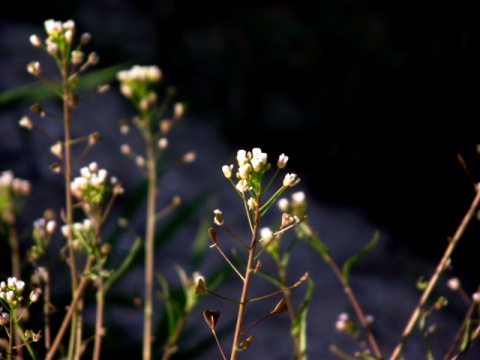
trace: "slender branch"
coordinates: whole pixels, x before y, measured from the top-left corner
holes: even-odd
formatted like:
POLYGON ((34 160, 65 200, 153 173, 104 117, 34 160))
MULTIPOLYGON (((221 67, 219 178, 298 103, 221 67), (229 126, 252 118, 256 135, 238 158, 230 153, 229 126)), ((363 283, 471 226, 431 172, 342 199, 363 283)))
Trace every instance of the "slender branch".
POLYGON ((152 140, 150 127, 145 132, 146 149, 148 180, 148 187, 147 210, 145 245, 145 292, 144 315, 143 353, 143 360, 151 360, 152 325, 153 303, 153 290, 154 268, 154 246, 156 202, 156 181, 157 179, 153 140, 152 140))
POLYGON ((88 277, 83 277, 77 288, 77 291, 72 301, 64 318, 61 326, 57 333, 53 343, 46 356, 44 360, 53 360, 54 356, 60 345, 60 343, 77 306, 78 302, 82 299, 83 293, 90 280, 88 277))
MULTIPOLYGON (((258 231, 260 216, 260 211, 258 206, 255 211, 255 217, 250 249, 249 250, 248 258, 245 272, 244 281, 239 307, 232 347, 231 356, 230 360, 236 360, 240 349, 238 347, 246 309, 248 293, 250 285, 250 279, 253 272, 253 265, 255 256, 255 252, 257 241, 258 231)), ((260 204, 260 195, 257 195, 257 204, 260 204)))
POLYGON ((420 316, 421 311, 438 280, 441 274, 443 273, 456 246, 464 232, 469 222, 473 216, 480 202, 480 186, 478 183, 476 187, 477 193, 469 208, 456 231, 454 236, 450 241, 447 248, 434 273, 422 295, 412 315, 403 332, 401 340, 391 355, 390 360, 394 360, 398 359, 402 352, 408 337, 411 333, 415 324, 420 316))

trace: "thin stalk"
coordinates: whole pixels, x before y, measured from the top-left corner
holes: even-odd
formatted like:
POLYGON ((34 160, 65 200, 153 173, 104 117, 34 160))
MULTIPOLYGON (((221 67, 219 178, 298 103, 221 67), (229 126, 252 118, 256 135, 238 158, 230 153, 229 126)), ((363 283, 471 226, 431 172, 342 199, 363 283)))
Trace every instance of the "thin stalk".
MULTIPOLYGON (((244 283, 241 296, 238 312, 237 319, 233 341, 231 355, 231 360, 236 360, 240 349, 238 347, 242 330, 243 323, 245 315, 251 275, 253 274, 255 253, 257 242, 258 231, 260 218, 260 211, 258 206, 255 211, 254 225, 252 235, 251 243, 249 251, 248 256, 244 279, 244 283)), ((258 204, 260 204, 261 196, 257 194, 256 199, 258 204)))
POLYGON ((97 295, 96 320, 95 327, 95 333, 94 350, 92 360, 100 360, 101 349, 101 345, 103 334, 103 317, 105 305, 104 300, 105 300, 104 283, 104 279, 100 276, 97 280, 97 288, 98 286, 97 295))
POLYGON ((450 241, 446 250, 421 297, 412 315, 403 332, 401 340, 390 357, 390 360, 395 360, 402 354, 407 338, 411 333, 417 321, 421 314, 422 309, 426 303, 430 294, 437 283, 441 274, 443 273, 455 248, 474 214, 480 202, 480 185, 477 183, 476 188, 477 193, 454 235, 450 241))
MULTIPOLYGON (((105 292, 104 279, 100 274, 97 279, 96 278, 97 291, 96 295, 97 299, 96 310, 95 333, 94 348, 92 360, 100 360, 102 338, 104 334, 103 324, 103 320, 105 305, 105 292)), ((100 208, 99 211, 96 212, 95 221, 95 245, 100 248, 102 239, 101 238, 101 226, 103 218, 100 208)), ((97 256, 96 261, 99 267, 98 272, 101 273, 103 268, 102 263, 101 254, 97 256)))
POLYGON ((178 341, 181 333, 186 324, 186 317, 182 317, 181 319, 177 321, 176 325, 175 330, 171 335, 168 340, 164 353, 163 352, 162 360, 169 360, 172 355, 176 352, 177 348, 178 341))
MULTIPOLYGON (((72 179, 72 171, 71 167, 72 162, 71 143, 71 125, 73 110, 71 105, 72 97, 68 82, 68 62, 66 58, 62 62, 61 66, 62 76, 63 113, 64 119, 64 160, 63 167, 65 183, 66 218, 66 222, 69 226, 73 224, 73 201, 70 186, 72 179)), ((67 243, 69 254, 69 261, 71 280, 71 284, 72 298, 77 292, 78 282, 74 248, 73 243, 73 233, 69 230, 67 238, 67 243)), ((68 356, 72 360, 76 351, 75 347, 77 334, 79 313, 76 305, 71 316, 70 336, 68 356)))
POLYGON ((13 209, 11 209, 8 211, 11 218, 8 223, 9 240, 12 256, 12 275, 17 279, 21 279, 21 273, 20 266, 21 262, 20 249, 18 234, 15 228, 15 215, 13 209))
MULTIPOLYGON (((321 254, 325 262, 331 267, 338 279, 342 285, 345 293, 349 300, 362 326, 366 330, 367 338, 373 351, 375 355, 378 359, 384 359, 380 349, 375 337, 372 332, 370 325, 366 319, 365 315, 354 293, 345 278, 341 270, 338 266, 334 260, 327 251, 321 252, 321 254)), ((312 230, 307 224, 305 225, 300 225, 307 235, 312 238, 316 238, 316 236, 312 230)))
POLYGON ((151 360, 152 330, 153 298, 154 264, 154 246, 155 224, 156 202, 156 183, 157 181, 156 166, 153 141, 150 128, 145 131, 146 151, 146 157, 148 177, 148 188, 146 230, 145 242, 145 292, 144 315, 143 353, 143 360, 151 360))
MULTIPOLYGON (((91 279, 88 277, 83 277, 80 282, 77 288, 76 292, 60 327, 55 338, 51 347, 46 355, 45 360, 53 360, 55 354, 59 347, 64 334, 71 320, 71 319, 77 308, 78 303, 82 298, 85 288, 89 284, 91 279)), ((90 257, 88 258, 84 273, 86 273, 90 270, 92 258, 90 257)))
POLYGON ((354 293, 351 288, 345 280, 342 272, 332 258, 328 257, 326 260, 332 268, 342 284, 344 291, 350 302, 362 326, 366 332, 367 338, 377 359, 383 359, 382 353, 374 335, 373 334, 369 323, 366 319, 366 317, 354 293))
POLYGON ((44 329, 44 342, 46 350, 50 349, 51 343, 51 335, 50 320, 51 298, 51 291, 50 278, 51 270, 50 261, 47 254, 46 262, 47 266, 47 278, 43 280, 45 281, 44 288, 43 307, 44 329))
MULTIPOLYGON (((285 299, 291 324, 294 325, 296 316, 295 309, 291 296, 291 292, 290 289, 284 289, 284 299, 285 299)), ((277 261, 277 273, 278 271, 280 281, 284 287, 288 287, 287 282, 286 268, 282 261, 277 261)), ((301 352, 301 345, 299 335, 293 336, 294 346, 294 353, 297 360, 302 360, 304 358, 301 352)))
MULTIPOLYGON (((15 228, 15 215, 14 210, 10 207, 9 213, 10 220, 9 218, 8 229, 10 242, 10 246, 12 255, 12 275, 17 279, 21 279, 21 270, 20 244, 18 234, 15 228)), ((14 338, 14 342, 15 346, 20 345, 22 340, 19 333, 12 328, 14 338)), ((23 358, 20 353, 16 356, 20 360, 23 358)))

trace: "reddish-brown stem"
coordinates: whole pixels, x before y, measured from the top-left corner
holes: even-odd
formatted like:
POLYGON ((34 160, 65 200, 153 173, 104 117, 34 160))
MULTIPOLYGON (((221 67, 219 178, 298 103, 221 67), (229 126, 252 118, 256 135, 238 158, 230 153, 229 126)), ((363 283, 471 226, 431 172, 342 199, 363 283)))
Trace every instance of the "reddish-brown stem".
MULTIPOLYGON (((46 356, 45 360, 52 360, 55 354, 59 347, 64 334, 74 313, 79 301, 82 299, 83 293, 90 280, 91 279, 87 277, 83 277, 78 286, 75 294, 64 318, 61 326, 57 333, 53 343, 46 356)), ((90 270, 91 260, 89 257, 86 267, 85 271, 90 270)))
MULTIPOLYGON (((236 360, 238 355, 239 349, 240 336, 242 332, 242 328, 245 315, 246 308, 251 275, 253 274, 255 253, 257 241, 259 221, 260 219, 260 212, 258 207, 255 212, 254 224, 253 229, 251 243, 249 250, 242 291, 237 318, 231 353, 231 360, 236 360)), ((257 204, 260 204, 260 195, 257 195, 257 204)))
POLYGON ((480 202, 480 198, 479 183, 476 187, 477 193, 455 233, 453 237, 450 241, 443 256, 437 266, 437 267, 419 301, 403 332, 401 340, 394 350, 389 360, 396 360, 402 353, 407 339, 421 314, 423 308, 427 301, 430 294, 437 283, 440 276, 446 268, 450 258, 456 246, 464 232, 469 222, 473 216, 480 202))

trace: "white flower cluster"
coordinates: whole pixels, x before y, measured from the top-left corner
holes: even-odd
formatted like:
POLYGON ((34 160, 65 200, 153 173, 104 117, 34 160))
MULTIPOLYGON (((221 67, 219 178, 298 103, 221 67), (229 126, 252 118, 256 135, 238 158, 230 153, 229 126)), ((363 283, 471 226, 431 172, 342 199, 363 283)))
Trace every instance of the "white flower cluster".
POLYGON ((14 307, 16 307, 21 300, 23 299, 21 295, 24 289, 25 285, 24 281, 18 280, 14 277, 9 277, 6 282, 4 281, 0 282, 0 299, 2 299, 14 307))
POLYGON ((121 82, 137 81, 140 82, 160 82, 162 75, 162 73, 158 66, 152 65, 154 66, 146 66, 134 65, 131 69, 119 71, 117 74, 117 80, 121 82))
POLYGON ((55 37, 67 32, 73 32, 75 29, 75 23, 73 20, 69 20, 65 22, 58 21, 52 20, 54 19, 49 19, 44 22, 44 25, 46 33, 50 36, 51 36, 55 37))
MULTIPOLYGON (((80 169, 81 176, 74 179, 71 183, 71 187, 72 195, 81 200, 93 201, 95 203, 99 204, 106 189, 108 172, 104 169, 99 169, 97 162, 91 162, 88 167, 84 167, 80 169)), ((111 185, 113 185, 114 193, 119 194, 123 193, 123 189, 116 178, 112 177, 110 180, 111 185)))
MULTIPOLYGON (((75 30, 75 23, 72 19, 65 22, 58 21, 51 19, 44 21, 44 27, 48 37, 45 41, 45 47, 48 53, 54 55, 58 53, 59 47, 59 41, 63 42, 64 41, 69 44, 73 43, 73 38, 75 30)), ((33 46, 38 47, 43 47, 42 40, 39 36, 35 35, 30 35, 30 41, 33 46)), ((38 74, 40 73, 40 69, 37 61, 38 67, 38 74)), ((76 50, 77 56, 80 51, 76 50)), ((35 75, 32 71, 31 72, 29 68, 29 72, 35 75)))
MULTIPOLYGON (((248 180, 251 180, 253 175, 254 176, 259 174, 262 175, 270 168, 270 164, 267 162, 268 158, 266 153, 262 152, 260 148, 253 148, 251 152, 248 152, 244 150, 238 150, 237 155, 238 170, 236 177, 240 179, 236 186, 237 190, 241 192, 244 192, 251 189, 248 185, 248 180)), ((295 173, 287 173, 283 181, 283 186, 288 187, 292 187, 299 183, 300 179, 295 173)), ((282 170, 287 164, 289 157, 282 153, 277 160, 277 167, 282 170)), ((226 178, 231 178, 232 175, 233 165, 223 165, 222 170, 226 178)))
POLYGON ((237 157, 238 169, 237 178, 245 180, 249 177, 252 172, 259 172, 267 170, 267 162, 268 158, 267 154, 262 152, 260 148, 254 148, 251 152, 247 152, 244 150, 239 150, 237 153, 237 157))
POLYGON ((74 179, 71 184, 71 188, 72 194, 76 197, 80 199, 84 197, 86 191, 91 188, 99 188, 105 185, 107 178, 108 172, 104 169, 99 169, 96 162, 92 162, 88 167, 84 167, 80 169, 81 176, 74 179))
POLYGON ((65 238, 69 238, 71 236, 73 240, 73 247, 76 249, 80 249, 86 246, 86 244, 89 244, 92 239, 94 235, 94 229, 93 225, 92 220, 88 219, 84 219, 83 222, 76 222, 70 225, 68 224, 63 225, 60 229, 62 234, 65 238))
POLYGON ((11 189, 14 193, 19 194, 25 196, 30 194, 31 189, 31 185, 29 181, 20 179, 15 177, 14 173, 10 170, 7 170, 0 173, 0 189, 11 189))

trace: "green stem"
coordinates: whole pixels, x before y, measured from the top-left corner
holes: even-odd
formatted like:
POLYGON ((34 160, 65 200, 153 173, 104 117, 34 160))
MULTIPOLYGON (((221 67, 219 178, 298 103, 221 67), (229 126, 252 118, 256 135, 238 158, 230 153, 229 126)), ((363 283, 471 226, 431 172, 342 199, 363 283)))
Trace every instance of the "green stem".
POLYGON ((143 353, 143 360, 151 360, 152 325, 153 303, 154 257, 155 250, 154 247, 155 222, 156 204, 156 186, 157 178, 153 139, 149 125, 145 135, 148 178, 148 186, 147 211, 145 245, 145 292, 144 315, 143 353))
MULTIPOLYGON (((66 213, 66 223, 71 227, 73 223, 73 201, 70 186, 72 179, 71 131, 71 125, 73 109, 71 104, 72 98, 72 94, 69 87, 68 80, 68 61, 65 57, 61 64, 60 68, 62 75, 63 107, 64 125, 64 160, 63 164, 64 168, 66 213)), ((68 231, 67 242, 69 254, 69 262, 71 278, 71 285, 72 297, 75 297, 77 290, 78 282, 72 231, 68 231)), ((78 310, 75 306, 71 319, 70 334, 69 349, 68 353, 70 359, 73 359, 76 351, 75 346, 77 342, 78 316, 78 310)))
MULTIPOLYGON (((99 275, 96 281, 97 287, 97 291, 96 298, 97 296, 96 313, 95 332, 94 349, 92 359, 95 360, 100 360, 102 338, 104 334, 103 324, 103 320, 105 305, 105 292, 104 279, 101 273, 103 268, 102 263, 102 254, 97 255, 96 262, 98 265, 98 269, 99 275)), ((98 251, 100 251, 102 239, 101 236, 101 228, 103 217, 101 210, 98 208, 94 218, 95 228, 95 246, 98 247, 98 251)))
MULTIPOLYGON (((295 309, 292 299, 290 289, 284 289, 284 299, 285 299, 291 324, 294 325, 296 316, 295 309)), ((282 261, 276 261, 277 265, 277 269, 279 276, 281 282, 284 287, 287 287, 287 271, 285 266, 282 261)), ((298 332, 296 335, 292 335, 294 344, 294 353, 297 360, 302 360, 304 358, 301 352, 301 343, 299 338, 300 334, 298 332)))
POLYGON ((95 331, 95 337, 94 350, 92 360, 99 360, 101 352, 101 344, 104 330, 103 329, 103 317, 105 305, 104 302, 105 298, 104 287, 104 279, 100 276, 97 280, 97 284, 98 288, 97 293, 97 305, 95 331))

